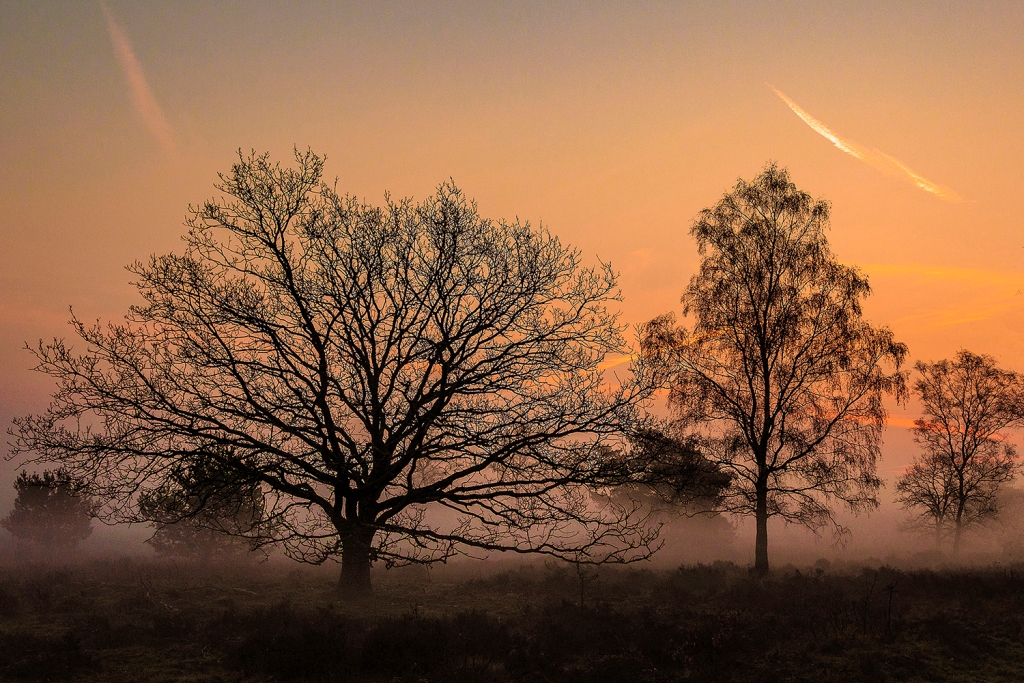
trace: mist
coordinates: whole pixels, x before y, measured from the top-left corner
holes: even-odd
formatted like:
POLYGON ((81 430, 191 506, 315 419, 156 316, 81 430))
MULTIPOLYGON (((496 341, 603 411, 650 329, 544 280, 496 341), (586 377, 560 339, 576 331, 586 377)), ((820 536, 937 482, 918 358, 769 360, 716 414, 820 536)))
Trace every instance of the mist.
POLYGON ((1023 4, 622 3, 382 2, 231 3, 0 2, 0 422, 6 435, 0 472, 0 681, 523 682, 1024 681, 1024 273, 1018 197, 1024 170, 1023 4))

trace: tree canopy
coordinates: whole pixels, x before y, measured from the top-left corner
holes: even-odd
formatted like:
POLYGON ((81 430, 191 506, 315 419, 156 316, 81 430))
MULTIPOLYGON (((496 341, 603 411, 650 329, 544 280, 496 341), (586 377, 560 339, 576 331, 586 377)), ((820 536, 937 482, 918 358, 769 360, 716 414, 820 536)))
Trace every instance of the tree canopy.
POLYGON ((151 520, 155 531, 147 542, 160 554, 167 555, 210 557, 237 554, 247 549, 243 539, 248 538, 252 545, 261 545, 260 541, 273 538, 271 531, 261 527, 264 517, 264 495, 258 481, 242 479, 237 471, 223 466, 222 462, 232 456, 226 452, 221 459, 197 457, 174 467, 158 488, 147 490, 140 498, 138 504, 142 516, 151 520))
POLYGON ((999 368, 993 357, 961 350, 954 359, 929 363, 920 361, 914 364, 919 376, 912 387, 923 408, 924 416, 915 420, 914 437, 922 449, 909 469, 897 480, 897 500, 934 526, 937 544, 945 532, 953 532, 953 553, 959 552, 963 531, 993 518, 998 512, 998 488, 1013 478, 1018 468, 1016 448, 1008 440, 1007 430, 1021 425, 1024 418, 1022 383, 1019 374, 999 368))
POLYGON ((57 551, 72 549, 92 533, 93 503, 79 488, 66 472, 58 470, 30 474, 24 471, 15 480, 14 487, 17 492, 13 510, 1 521, 0 525, 19 540, 57 551))
POLYGON ((652 320, 642 328, 642 365, 670 389, 669 402, 679 428, 698 437, 707 454, 732 480, 723 497, 723 510, 756 516, 757 527, 755 564, 760 571, 768 568, 767 521, 772 515, 816 529, 828 525, 842 531, 834 516, 835 501, 857 510, 874 507, 880 482, 875 474, 885 416, 883 395, 904 396, 906 379, 899 369, 908 351, 887 328, 871 326, 862 316, 861 301, 871 293, 866 277, 857 269, 839 264, 830 250, 825 234, 829 224, 830 206, 795 187, 786 170, 770 164, 752 182, 742 180, 713 207, 701 211, 691 227, 701 258, 700 270, 691 279, 682 297, 684 315, 691 325, 678 325, 671 313, 652 320))
POLYGON ((259 485, 265 499, 259 530, 297 559, 316 562, 341 554, 343 584, 368 589, 370 562, 429 562, 472 550, 546 553, 579 561, 625 561, 648 555, 655 535, 630 508, 597 504, 589 493, 608 477, 602 460, 647 389, 637 380, 605 383, 600 364, 609 353, 627 352, 621 326, 607 306, 619 297, 611 265, 590 266, 543 227, 488 219, 450 182, 419 204, 407 199, 371 206, 322 182, 323 157, 297 151, 295 167, 282 167, 263 155, 243 155, 217 186, 223 195, 190 210, 184 253, 156 256, 129 267, 144 303, 131 308, 124 322, 104 324, 71 320, 82 351, 59 339, 35 348, 39 370, 55 378, 58 387, 47 412, 15 421, 14 453, 61 464, 108 502, 102 513, 117 519, 146 519, 141 500, 200 457, 259 485))

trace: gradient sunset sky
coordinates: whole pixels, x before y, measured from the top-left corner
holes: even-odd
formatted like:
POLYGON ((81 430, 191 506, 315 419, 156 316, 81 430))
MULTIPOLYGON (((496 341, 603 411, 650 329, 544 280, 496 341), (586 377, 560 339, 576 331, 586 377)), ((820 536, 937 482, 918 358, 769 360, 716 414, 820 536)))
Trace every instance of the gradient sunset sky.
MULTIPOLYGON (((1024 371, 1024 225, 1021 184, 1024 173, 1024 2, 734 3, 527 3, 55 2, 0 1, 0 421, 45 408, 51 383, 32 373, 24 343, 66 334, 69 305, 84 319, 120 317, 135 298, 123 265, 150 254, 178 249, 186 208, 211 196, 217 172, 228 170, 239 148, 267 151, 286 162, 294 145, 324 153, 341 190, 378 203, 386 193, 421 198, 450 177, 478 202, 483 215, 541 222, 588 257, 609 260, 621 274, 623 319, 634 324, 673 309, 698 260, 688 229, 695 214, 772 159, 787 167, 799 187, 833 202, 831 242, 839 260, 865 269, 875 290, 866 313, 910 345, 912 359, 937 360, 964 348, 993 355, 1009 367, 1024 371)), ((910 408, 896 410, 880 474, 889 478, 909 460, 913 446, 901 425, 914 416, 910 408)), ((0 471, 0 515, 10 506, 12 465, 0 471)))

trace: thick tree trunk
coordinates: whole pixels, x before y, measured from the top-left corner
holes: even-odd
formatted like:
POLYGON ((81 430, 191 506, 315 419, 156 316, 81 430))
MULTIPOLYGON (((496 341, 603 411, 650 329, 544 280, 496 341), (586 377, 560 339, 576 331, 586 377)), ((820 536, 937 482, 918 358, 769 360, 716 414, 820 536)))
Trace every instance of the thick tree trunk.
POLYGON ((342 542, 342 568, 338 588, 339 593, 348 597, 363 597, 369 595, 372 590, 370 572, 372 561, 372 547, 374 530, 357 529, 344 536, 342 542))
POLYGON ((767 501, 767 484, 758 483, 756 487, 756 507, 755 511, 756 525, 755 558, 755 571, 760 574, 766 574, 769 570, 767 522, 768 518, 767 501))

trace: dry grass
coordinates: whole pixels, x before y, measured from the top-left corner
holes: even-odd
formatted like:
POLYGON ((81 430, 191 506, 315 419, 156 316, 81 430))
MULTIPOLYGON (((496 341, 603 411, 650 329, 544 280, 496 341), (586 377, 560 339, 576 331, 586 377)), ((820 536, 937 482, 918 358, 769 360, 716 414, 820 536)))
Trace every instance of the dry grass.
POLYGON ((1024 571, 1009 569, 901 572, 893 569, 781 570, 762 580, 731 564, 687 567, 675 571, 607 570, 581 576, 570 566, 538 565, 488 573, 403 571, 378 574, 376 596, 356 603, 336 599, 333 574, 271 565, 207 568, 187 564, 123 560, 57 568, 42 566, 7 567, 0 574, 0 680, 163 681, 804 681, 1024 681, 1024 571))

